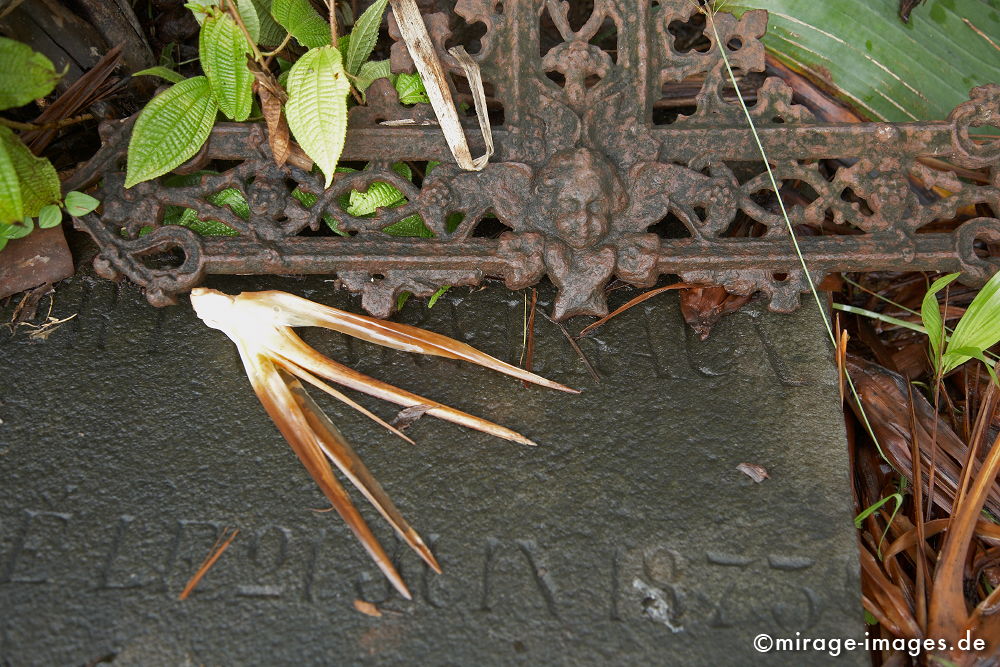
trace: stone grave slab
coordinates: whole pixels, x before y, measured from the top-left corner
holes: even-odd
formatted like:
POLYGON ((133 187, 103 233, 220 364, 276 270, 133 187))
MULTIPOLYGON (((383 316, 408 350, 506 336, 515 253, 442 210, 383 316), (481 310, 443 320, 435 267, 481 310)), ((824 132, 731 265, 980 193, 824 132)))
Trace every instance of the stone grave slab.
MULTIPOLYGON (((320 330, 303 330, 307 342, 360 370, 519 430, 540 443, 538 448, 521 447, 427 417, 410 427, 415 448, 329 400, 317 398, 441 561, 444 574, 429 573, 355 493, 365 514, 415 594, 408 602, 393 591, 335 514, 322 512, 324 500, 254 397, 230 340, 200 324, 188 306, 152 309, 136 287, 82 276, 59 286, 53 316, 77 315, 42 341, 4 334, 0 350, 0 665, 163 664, 824 664, 836 659, 824 652, 759 655, 751 644, 756 636, 862 638, 864 632, 844 433, 834 370, 817 313, 807 307, 792 315, 771 315, 760 302, 723 321, 704 343, 684 327, 674 295, 658 297, 610 322, 580 344, 602 379, 596 383, 555 325, 537 317, 535 371, 584 391, 577 397, 537 388, 477 367, 389 351, 320 330), (187 601, 177 596, 225 526, 238 527, 241 533, 187 601), (741 462, 762 465, 771 477, 758 484, 736 469, 741 462), (357 612, 355 600, 374 603, 382 617, 357 612)), ((524 294, 490 287, 453 289, 431 311, 419 300, 407 304, 400 319, 461 339, 514 364, 522 352, 524 294)), ((281 289, 358 311, 358 298, 336 292, 330 279, 216 277, 209 285, 226 290, 281 289)), ((835 660, 868 664, 868 654, 856 650, 835 660)), ((550 309, 554 293, 543 287, 538 307, 550 309)), ((395 408, 362 399, 385 417, 395 408)), ((637 292, 626 288, 612 295, 620 303, 637 292)))

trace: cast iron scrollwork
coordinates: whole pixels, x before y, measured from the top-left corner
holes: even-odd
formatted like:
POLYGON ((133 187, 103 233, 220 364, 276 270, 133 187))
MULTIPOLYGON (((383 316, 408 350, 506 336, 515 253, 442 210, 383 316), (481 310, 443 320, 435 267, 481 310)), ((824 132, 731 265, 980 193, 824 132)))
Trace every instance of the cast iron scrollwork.
MULTIPOLYGON (((496 110, 494 159, 482 172, 464 172, 455 167, 428 105, 403 106, 387 81, 376 82, 367 93, 368 105, 352 108, 343 161, 367 163, 366 169, 343 175, 325 192, 320 177, 292 165, 274 166, 260 125, 219 125, 203 152, 177 172, 190 173, 221 163, 225 168, 179 187, 167 187, 162 179, 124 190, 120 172, 131 122, 106 126, 103 149, 75 178, 75 185, 103 174, 102 213, 77 220, 99 243, 98 269, 109 278, 124 275, 146 287, 151 302, 162 306, 212 273, 322 273, 338 275, 345 287, 363 294, 363 306, 377 316, 388 316, 402 291, 428 296, 442 285, 473 285, 492 275, 518 290, 549 276, 559 290, 553 313, 558 318, 607 313, 603 287, 614 277, 638 286, 651 286, 662 273, 678 274, 687 281, 718 283, 738 293, 764 292, 776 311, 796 309, 807 285, 741 109, 724 92, 728 79, 712 33, 710 49, 681 48, 671 26, 697 21, 697 8, 688 0, 594 0, 590 10, 558 0, 457 0, 453 12, 425 16, 435 45, 460 94, 462 71, 445 47, 478 24, 477 44, 466 46, 480 67, 496 110), (349 214, 341 204, 346 194, 384 182, 402 191, 406 201, 368 216, 349 214), (695 112, 667 117, 654 114, 665 84, 701 80, 695 112), (233 236, 205 237, 163 222, 169 206, 193 208, 201 220, 218 220, 233 230, 233 236), (393 236, 386 228, 419 215, 432 238, 393 236), (399 161, 442 163, 416 182, 393 169, 399 161), (245 217, 214 197, 224 189, 238 189, 250 206, 245 217), (172 266, 154 267, 149 258, 168 249, 178 256, 172 266), (293 188, 316 197, 309 207, 290 195, 293 188), (402 118, 415 121, 404 127, 382 125, 402 118), (323 233, 331 220, 340 234, 323 233)), ((838 270, 961 270, 965 282, 982 283, 1000 267, 995 253, 1000 243, 1000 141, 984 142, 970 135, 970 128, 1000 125, 1000 85, 981 86, 943 122, 824 124, 792 101, 791 90, 779 79, 769 78, 756 88, 752 111, 794 225, 809 227, 799 242, 814 279, 838 270), (932 222, 966 216, 954 231, 938 232, 932 222)), ((764 70, 765 12, 748 12, 741 18, 717 15, 718 34, 741 76, 764 70)), ((410 71, 413 65, 390 20, 393 71, 410 71)))

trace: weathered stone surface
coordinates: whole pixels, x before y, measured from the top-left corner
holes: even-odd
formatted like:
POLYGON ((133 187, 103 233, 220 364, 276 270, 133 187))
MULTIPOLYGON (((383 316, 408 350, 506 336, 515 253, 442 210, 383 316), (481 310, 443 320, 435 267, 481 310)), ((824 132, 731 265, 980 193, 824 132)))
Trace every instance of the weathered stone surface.
MULTIPOLYGON (((555 326, 538 317, 536 371, 585 391, 578 397, 535 388, 472 366, 388 351, 316 330, 305 330, 307 341, 368 373, 515 428, 542 443, 537 449, 512 445, 427 417, 409 429, 419 446, 410 446, 325 398, 319 398, 410 521, 433 545, 445 574, 428 574, 369 508, 363 508, 384 544, 394 551, 416 598, 410 603, 395 595, 335 514, 314 512, 325 503, 252 394, 232 345, 221 333, 202 326, 187 306, 153 310, 134 288, 79 277, 57 292, 54 316, 78 315, 40 343, 19 334, 0 343, 0 665, 81 664, 115 654, 115 664, 584 664, 672 662, 697 665, 830 662, 824 652, 760 656, 751 647, 754 636, 860 637, 863 631, 844 437, 833 370, 816 313, 807 308, 792 316, 774 316, 755 305, 721 323, 704 344, 684 327, 673 296, 660 297, 617 318, 581 345, 603 378, 596 385, 555 326), (225 526, 240 527, 240 535, 187 602, 176 597, 225 526), (764 465, 771 477, 757 485, 735 468, 743 462, 764 465), (373 602, 384 614, 376 619, 353 609, 355 599, 373 602)), ((402 319, 464 340, 513 363, 521 353, 524 296, 497 287, 481 291, 453 290, 429 312, 421 302, 408 303, 402 319)), ((212 282, 224 290, 281 288, 344 307, 358 306, 320 279, 230 279, 212 282)), ((542 290, 540 306, 551 308, 552 291, 542 290)), ((859 650, 838 659, 867 663, 859 650)), ((394 409, 364 400, 389 417, 394 409)))

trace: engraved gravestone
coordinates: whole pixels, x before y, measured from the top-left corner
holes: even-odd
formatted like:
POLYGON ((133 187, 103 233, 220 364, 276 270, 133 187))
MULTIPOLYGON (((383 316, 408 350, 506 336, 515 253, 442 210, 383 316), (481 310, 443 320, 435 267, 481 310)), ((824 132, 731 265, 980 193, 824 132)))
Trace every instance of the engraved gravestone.
MULTIPOLYGON (((43 340, 32 341, 22 332, 0 343, 0 665, 79 665, 113 657, 116 664, 638 664, 825 663, 834 659, 824 652, 760 656, 751 645, 756 635, 861 638, 863 623, 843 428, 834 370, 815 311, 776 316, 761 301, 724 320, 704 343, 684 326, 673 297, 661 297, 618 317, 580 344, 602 380, 597 384, 553 323, 537 317, 535 371, 583 390, 578 397, 523 386, 515 380, 455 362, 398 353, 318 330, 301 330, 309 343, 364 372, 518 429, 541 444, 536 448, 518 446, 427 417, 410 427, 416 448, 325 399, 319 399, 439 559, 444 574, 430 573, 367 507, 362 508, 415 594, 406 602, 388 584, 322 497, 256 401, 229 340, 200 323, 188 307, 152 309, 135 286, 76 277, 57 291, 53 316, 77 315, 43 340), (239 527, 240 534, 186 602, 177 595, 226 527, 239 527), (741 462, 764 466, 771 476, 758 485, 736 469, 741 462), (354 601, 371 602, 382 617, 360 614, 354 601)), ((401 320, 453 336, 515 364, 521 354, 525 295, 494 286, 483 290, 453 289, 431 310, 416 301, 405 306, 401 320)), ((328 280, 217 278, 209 284, 227 291, 276 287, 356 311, 360 298, 334 292, 328 280)), ((540 291, 539 307, 551 310, 556 292, 550 285, 540 291)), ((635 293, 622 289, 611 294, 612 307, 635 293)), ((860 650, 836 659, 867 663, 860 650)), ((394 408, 363 401, 386 417, 394 408)))

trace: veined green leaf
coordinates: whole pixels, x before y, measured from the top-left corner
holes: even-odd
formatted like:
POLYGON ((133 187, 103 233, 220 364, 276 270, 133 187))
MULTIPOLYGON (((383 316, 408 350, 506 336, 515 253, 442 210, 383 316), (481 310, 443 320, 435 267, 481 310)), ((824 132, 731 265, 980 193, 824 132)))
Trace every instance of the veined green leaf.
POLYGON ((143 75, 157 76, 173 83, 178 83, 184 80, 184 76, 164 66, 155 66, 134 73, 133 76, 145 76, 143 75))
POLYGON ((43 207, 40 211, 38 217, 38 226, 43 229, 51 228, 60 224, 62 220, 62 212, 58 205, 52 204, 43 207))
POLYGON ((350 33, 350 40, 344 57, 346 71, 352 75, 357 75, 363 63, 367 61, 375 47, 382 19, 388 0, 376 0, 371 6, 362 13, 355 23, 350 33))
POLYGON ((259 42, 260 38, 261 22, 255 4, 250 0, 237 0, 237 9, 244 26, 254 43, 259 42))
POLYGON ((3 127, 0 133, 0 140, 13 165, 19 183, 22 207, 22 217, 36 217, 45 205, 61 202, 60 182, 56 171, 48 159, 35 156, 9 128, 3 127))
POLYGON ((353 189, 349 198, 349 205, 346 212, 353 216, 362 216, 374 213, 377 209, 391 206, 404 200, 404 195, 399 189, 387 183, 381 182, 374 182, 363 193, 353 189))
POLYGON ((434 234, 424 223, 422 217, 418 214, 413 214, 381 230, 388 234, 396 236, 407 237, 434 238, 434 234))
POLYGON ((271 13, 276 22, 287 30, 302 45, 311 48, 326 46, 330 44, 330 27, 326 20, 312 7, 308 0, 272 0, 271 13))
POLYGON ((100 205, 100 201, 94 197, 78 191, 71 191, 66 195, 64 204, 68 213, 73 216, 79 217, 93 211, 100 205))
POLYGON ((996 273, 978 293, 956 326, 942 360, 943 372, 947 372, 957 367, 972 357, 979 357, 971 352, 977 350, 981 353, 1000 342, 1000 273, 996 273))
POLYGON ((364 92, 376 80, 380 78, 391 78, 390 60, 383 60, 381 61, 368 61, 362 64, 355 79, 355 86, 359 91, 364 92))
POLYGON ((330 186, 345 141, 347 125, 347 97, 350 85, 343 67, 340 53, 332 46, 312 49, 302 56, 291 69, 288 80, 289 97, 285 107, 286 115, 291 132, 306 154, 318 165, 325 175, 325 188, 330 186))
MULTIPOLYGON (((24 219, 22 195, 18 177, 13 160, 7 147, 7 141, 0 141, 0 224, 6 225, 24 219)), ((0 136, 13 132, 4 126, 0 126, 0 136)))
POLYGON ((278 24, 271 15, 271 0, 251 0, 256 12, 259 24, 259 35, 257 39, 258 43, 269 46, 278 46, 283 40, 288 32, 278 24))
POLYGON ((200 60, 219 108, 226 116, 237 121, 243 121, 249 116, 252 98, 251 91, 254 78, 247 65, 246 57, 250 50, 250 46, 242 32, 231 17, 227 14, 219 14, 208 18, 202 23, 199 42, 200 60))
POLYGON ((899 3, 864 0, 733 0, 722 9, 740 16, 749 9, 766 9, 771 14, 763 43, 779 60, 840 94, 856 110, 871 120, 904 121, 944 119, 955 106, 968 99, 971 87, 1000 80, 1000 11, 998 0, 934 0, 915 7, 909 23, 903 23, 896 14, 899 3))
POLYGON ((932 363, 936 365, 940 357, 945 335, 944 323, 942 319, 940 308, 936 297, 937 293, 959 277, 959 273, 953 273, 938 279, 931 285, 924 297, 921 308, 921 317, 930 343, 932 363))
POLYGON ((0 37, 0 110, 21 106, 29 103, 35 99, 44 97, 52 91, 60 77, 50 60, 42 54, 35 51, 26 45, 12 39, 0 37))
POLYGON ((0 225, 0 232, 4 235, 6 239, 13 240, 19 239, 24 237, 31 233, 34 228, 34 223, 31 217, 25 217, 23 220, 9 224, 0 225))
POLYGON ((411 74, 403 73, 397 75, 394 85, 397 91, 400 103, 405 104, 428 103, 430 102, 420 75, 416 73, 411 74))
POLYGON ((214 123, 218 108, 207 77, 199 76, 180 82, 153 98, 141 112, 135 123, 128 149, 128 160, 125 187, 160 176, 172 170, 197 153, 208 137, 214 123))

